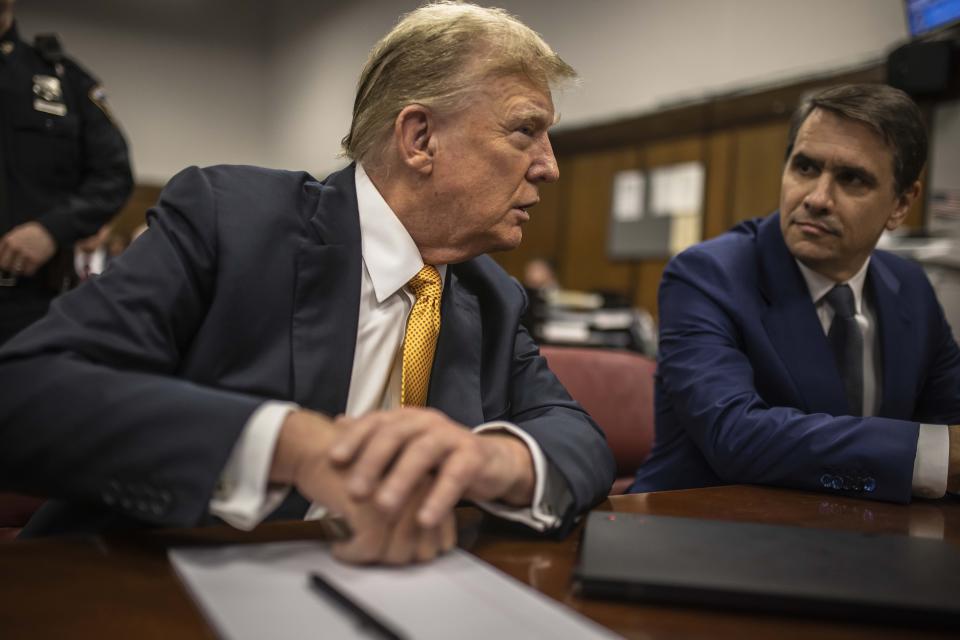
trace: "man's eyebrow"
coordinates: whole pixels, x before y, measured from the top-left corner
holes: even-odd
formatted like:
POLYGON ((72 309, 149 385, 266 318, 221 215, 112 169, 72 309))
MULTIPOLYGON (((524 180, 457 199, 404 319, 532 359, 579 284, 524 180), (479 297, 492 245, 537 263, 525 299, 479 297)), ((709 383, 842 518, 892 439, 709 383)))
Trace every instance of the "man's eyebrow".
POLYGON ((876 184, 878 180, 875 174, 871 171, 864 167, 856 165, 837 165, 834 172, 837 174, 846 174, 855 176, 866 183, 872 184, 876 184))
POLYGON ((510 113, 511 120, 522 122, 533 122, 548 127, 553 125, 559 120, 559 116, 555 114, 552 120, 549 116, 549 111, 547 110, 535 107, 521 107, 510 113))
POLYGON ((813 165, 818 168, 822 168, 824 163, 820 160, 813 158, 802 152, 799 151, 794 153, 790 160, 791 164, 796 164, 801 162, 813 165))
MULTIPOLYGON (((877 176, 867 168, 860 165, 848 164, 838 164, 830 166, 830 171, 836 175, 845 174, 849 176, 854 176, 866 183, 873 184, 877 184, 878 180, 877 176)), ((799 164, 808 164, 813 166, 822 171, 826 164, 823 160, 811 157, 802 152, 795 152, 791 158, 790 162, 793 167, 799 164)))

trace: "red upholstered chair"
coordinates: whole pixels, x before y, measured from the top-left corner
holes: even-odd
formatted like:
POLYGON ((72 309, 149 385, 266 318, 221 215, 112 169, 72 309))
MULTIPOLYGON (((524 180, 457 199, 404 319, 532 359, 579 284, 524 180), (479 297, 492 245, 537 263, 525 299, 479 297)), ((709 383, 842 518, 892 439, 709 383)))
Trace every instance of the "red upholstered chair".
POLYGON ((604 431, 617 463, 617 476, 610 494, 622 494, 632 482, 636 470, 648 455, 652 447, 654 434, 654 382, 655 362, 641 355, 632 352, 590 348, 545 346, 540 349, 551 369, 571 394, 597 422, 604 431))
POLYGON ((12 540, 44 501, 43 499, 24 495, 0 492, 0 542, 12 540))

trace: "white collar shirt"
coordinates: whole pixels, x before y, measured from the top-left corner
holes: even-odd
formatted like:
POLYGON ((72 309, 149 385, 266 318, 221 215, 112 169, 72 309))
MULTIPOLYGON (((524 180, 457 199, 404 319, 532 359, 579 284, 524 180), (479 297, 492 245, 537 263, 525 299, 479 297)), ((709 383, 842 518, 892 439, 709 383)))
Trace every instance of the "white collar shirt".
MULTIPOLYGON (((853 292, 856 311, 855 318, 863 337, 863 399, 864 417, 878 414, 882 400, 881 393, 883 376, 877 315, 869 296, 863 295, 870 262, 869 256, 860 270, 845 283, 839 283, 816 272, 797 260, 797 264, 805 281, 824 333, 828 333, 835 314, 834 310, 824 297, 836 284, 848 284, 853 292)), ((940 498, 946 491, 949 456, 949 434, 946 426, 920 424, 912 485, 913 495, 926 498, 940 498)))
MULTIPOLYGON (((406 284, 424 265, 416 244, 367 175, 359 162, 354 170, 361 237, 362 273, 357 338, 346 410, 348 416, 359 416, 375 410, 399 407, 402 364, 401 350, 407 318, 416 299, 406 284)), ((252 529, 282 502, 288 490, 268 488, 269 467, 277 437, 287 413, 298 408, 294 403, 269 401, 260 406, 250 418, 221 475, 220 485, 211 501, 212 512, 237 528, 252 529)), ((559 524, 558 506, 571 500, 561 475, 548 464, 539 444, 528 434, 515 425, 498 421, 475 426, 473 432, 502 431, 518 437, 530 450, 536 477, 532 507, 514 507, 494 502, 477 502, 478 506, 498 516, 523 523, 537 530, 546 530, 559 524)), ((320 519, 327 511, 320 505, 311 505, 306 519, 320 519)), ((436 265, 444 285, 447 277, 447 265, 436 265)))

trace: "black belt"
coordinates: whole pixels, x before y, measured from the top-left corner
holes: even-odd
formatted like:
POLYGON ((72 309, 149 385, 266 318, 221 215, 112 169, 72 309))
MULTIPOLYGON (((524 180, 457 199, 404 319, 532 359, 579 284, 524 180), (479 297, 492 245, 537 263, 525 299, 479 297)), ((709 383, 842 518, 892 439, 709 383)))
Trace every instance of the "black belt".
POLYGON ((56 292, 47 286, 43 278, 18 275, 7 272, 0 271, 0 296, 6 296, 36 291, 37 292, 48 292, 52 294, 56 292))
POLYGON ((17 286, 20 278, 16 274, 7 272, 0 270, 0 287, 13 287, 17 286))

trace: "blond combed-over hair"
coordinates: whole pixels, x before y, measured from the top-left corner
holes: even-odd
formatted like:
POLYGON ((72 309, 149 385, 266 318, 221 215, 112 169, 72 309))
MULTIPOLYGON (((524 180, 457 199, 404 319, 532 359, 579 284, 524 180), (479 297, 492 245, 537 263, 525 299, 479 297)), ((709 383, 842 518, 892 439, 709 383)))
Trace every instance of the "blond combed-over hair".
POLYGON ((344 155, 369 164, 392 130, 395 118, 406 105, 419 104, 438 111, 453 111, 464 105, 471 92, 485 79, 521 74, 548 90, 560 82, 576 78, 576 71, 560 58, 538 34, 507 12, 498 8, 486 8, 467 3, 444 1, 429 3, 403 16, 396 26, 372 48, 358 82, 350 132, 342 141, 344 155))

